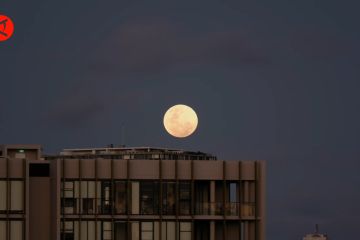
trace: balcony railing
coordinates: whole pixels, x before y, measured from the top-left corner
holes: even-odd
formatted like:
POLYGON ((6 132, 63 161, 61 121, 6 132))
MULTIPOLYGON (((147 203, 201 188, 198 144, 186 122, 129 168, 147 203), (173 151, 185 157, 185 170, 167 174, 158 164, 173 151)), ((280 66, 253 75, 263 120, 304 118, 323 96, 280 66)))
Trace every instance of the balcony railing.
MULTIPOLYGON (((236 202, 229 202, 224 204, 223 202, 196 202, 194 208, 194 215, 213 215, 238 216, 241 214, 241 217, 255 217, 256 208, 255 203, 251 202, 246 202, 242 203, 236 202)), ((80 202, 79 199, 74 199, 74 201, 67 201, 62 207, 62 214, 110 214, 114 213, 115 214, 126 215, 126 203, 114 205, 114 203, 110 201, 105 201, 102 199, 97 199, 97 204, 95 204, 95 199, 86 199, 86 201, 82 201, 81 208, 79 206, 80 202)), ((158 215, 159 213, 158 205, 154 206, 153 205, 149 206, 143 205, 140 208, 140 215, 158 215)), ((163 207, 163 215, 176 215, 176 208, 172 207, 163 207)), ((190 215, 190 209, 185 208, 183 209, 179 209, 179 215, 190 215)))
POLYGON ((241 211, 241 216, 244 217, 255 217, 256 207, 255 203, 251 202, 246 202, 248 203, 242 203, 241 206, 240 213, 241 211))
POLYGON ((254 217, 255 215, 255 203, 246 203, 230 202, 223 204, 223 202, 206 202, 202 203, 196 203, 195 206, 195 215, 218 215, 235 216, 239 216, 239 210, 241 210, 241 216, 244 217, 254 217))

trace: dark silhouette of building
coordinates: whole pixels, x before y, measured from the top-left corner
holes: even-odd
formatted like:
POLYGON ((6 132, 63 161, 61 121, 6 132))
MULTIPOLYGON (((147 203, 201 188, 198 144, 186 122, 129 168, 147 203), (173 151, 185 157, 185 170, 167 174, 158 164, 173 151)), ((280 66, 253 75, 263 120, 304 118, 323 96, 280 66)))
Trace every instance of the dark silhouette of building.
POLYGON ((328 238, 326 234, 320 234, 319 231, 319 227, 317 223, 315 226, 315 233, 309 234, 308 234, 302 239, 305 240, 328 240, 328 238))

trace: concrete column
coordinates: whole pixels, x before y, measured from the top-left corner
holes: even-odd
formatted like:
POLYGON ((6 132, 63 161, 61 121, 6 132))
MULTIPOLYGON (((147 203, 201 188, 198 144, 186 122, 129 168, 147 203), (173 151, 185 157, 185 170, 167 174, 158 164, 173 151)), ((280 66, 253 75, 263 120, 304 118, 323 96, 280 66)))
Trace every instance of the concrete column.
MULTIPOLYGON (((216 186, 215 181, 210 181, 210 207, 211 215, 215 214, 215 210, 216 204, 215 205, 216 197, 216 186)), ((210 224, 210 240, 215 240, 215 221, 211 221, 210 224)))
POLYGON ((250 195, 249 190, 250 190, 249 186, 249 182, 247 181, 245 181, 244 184, 244 202, 248 203, 250 199, 249 196, 250 195))
POLYGON ((249 236, 249 225, 248 221, 245 221, 244 224, 244 230, 243 228, 244 232, 244 239, 250 239, 249 236))
POLYGON ((216 235, 214 234, 216 234, 215 229, 215 221, 211 221, 210 224, 210 240, 215 240, 216 236, 215 238, 216 235))

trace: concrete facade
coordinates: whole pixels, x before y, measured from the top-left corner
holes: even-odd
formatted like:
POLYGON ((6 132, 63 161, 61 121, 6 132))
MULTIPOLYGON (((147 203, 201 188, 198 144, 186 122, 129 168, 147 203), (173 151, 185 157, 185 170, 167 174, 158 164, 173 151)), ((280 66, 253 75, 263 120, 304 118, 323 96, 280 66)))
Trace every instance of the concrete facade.
POLYGON ((115 239, 142 240, 265 240, 265 166, 263 161, 224 161, 206 153, 157 148, 114 148, 68 149, 57 155, 43 157, 40 145, 2 145, 0 149, 0 210, 0 240, 46 240, 50 239, 65 240, 110 240, 115 239))

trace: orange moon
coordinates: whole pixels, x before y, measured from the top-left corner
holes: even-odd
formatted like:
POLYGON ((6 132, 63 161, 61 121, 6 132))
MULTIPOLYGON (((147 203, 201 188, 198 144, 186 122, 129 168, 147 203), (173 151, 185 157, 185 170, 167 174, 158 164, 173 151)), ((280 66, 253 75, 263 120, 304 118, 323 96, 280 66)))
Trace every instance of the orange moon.
POLYGON ((163 121, 164 126, 167 132, 171 135, 178 138, 184 138, 189 136, 196 130, 198 123, 198 118, 196 112, 190 107, 182 104, 178 104, 168 109, 164 116, 163 121))

